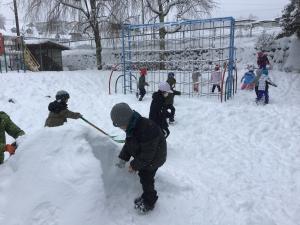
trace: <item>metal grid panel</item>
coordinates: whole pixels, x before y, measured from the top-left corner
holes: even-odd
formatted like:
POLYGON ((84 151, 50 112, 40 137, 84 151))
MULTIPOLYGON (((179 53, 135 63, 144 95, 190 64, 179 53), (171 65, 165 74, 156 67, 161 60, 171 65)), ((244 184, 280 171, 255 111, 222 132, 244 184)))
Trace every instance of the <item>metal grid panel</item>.
POLYGON ((230 17, 219 18, 200 20, 188 20, 176 22, 169 22, 161 24, 131 25, 124 25, 122 33, 122 58, 124 79, 123 80, 123 89, 124 93, 136 91, 137 86, 135 77, 139 77, 139 68, 146 67, 148 70, 147 80, 150 85, 147 91, 152 92, 156 91, 159 83, 166 80, 168 72, 173 71, 177 80, 176 89, 181 91, 183 95, 194 96, 198 97, 203 96, 219 96, 220 93, 215 94, 211 92, 212 83, 210 81, 212 72, 216 64, 221 65, 221 70, 226 68, 222 66, 226 64, 228 69, 224 80, 230 84, 224 85, 230 93, 233 84, 234 54, 234 19, 230 17), (198 82, 199 91, 195 92, 193 88, 194 82, 192 79, 192 73, 196 71, 200 72, 201 76, 198 82), (167 31, 163 38, 159 31, 164 28, 167 31))

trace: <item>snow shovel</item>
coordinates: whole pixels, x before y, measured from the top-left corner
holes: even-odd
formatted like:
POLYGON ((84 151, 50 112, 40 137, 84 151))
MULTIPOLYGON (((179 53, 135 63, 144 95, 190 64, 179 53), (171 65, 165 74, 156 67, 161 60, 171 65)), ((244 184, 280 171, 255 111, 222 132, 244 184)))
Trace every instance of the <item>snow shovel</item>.
POLYGON ((118 143, 125 143, 125 140, 116 140, 115 137, 117 136, 112 136, 107 133, 92 123, 85 119, 86 118, 81 117, 81 119, 85 122, 99 131, 105 135, 109 137, 114 141, 118 143))

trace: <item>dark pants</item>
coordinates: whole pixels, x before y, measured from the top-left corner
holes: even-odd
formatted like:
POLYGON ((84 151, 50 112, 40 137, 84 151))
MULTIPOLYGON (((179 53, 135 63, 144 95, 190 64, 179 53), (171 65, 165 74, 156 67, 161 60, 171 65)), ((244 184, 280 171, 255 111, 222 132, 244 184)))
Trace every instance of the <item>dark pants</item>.
POLYGON ((141 197, 143 198, 144 202, 150 206, 154 206, 154 205, 158 198, 156 190, 154 188, 154 181, 155 183, 154 177, 157 171, 157 169, 153 170, 140 170, 138 174, 140 178, 140 183, 142 184, 143 192, 142 196, 141 197))
POLYGON ((215 89, 217 86, 219 93, 221 90, 220 85, 214 84, 212 88, 212 89, 213 94, 215 89))
POLYGON ((264 103, 267 104, 269 103, 269 98, 268 91, 258 90, 258 94, 257 101, 260 101, 261 100, 264 95, 265 97, 265 99, 264 103))
POLYGON ((142 100, 146 93, 146 91, 144 87, 140 88, 139 87, 140 100, 142 100))
POLYGON ((258 86, 255 86, 255 89, 256 97, 258 97, 258 86))
POLYGON ((259 69, 266 69, 266 66, 268 65, 261 65, 260 64, 259 69))
POLYGON ((174 106, 171 104, 167 105, 166 106, 166 110, 170 109, 171 111, 170 116, 169 114, 169 119, 174 120, 175 112, 176 111, 174 106))

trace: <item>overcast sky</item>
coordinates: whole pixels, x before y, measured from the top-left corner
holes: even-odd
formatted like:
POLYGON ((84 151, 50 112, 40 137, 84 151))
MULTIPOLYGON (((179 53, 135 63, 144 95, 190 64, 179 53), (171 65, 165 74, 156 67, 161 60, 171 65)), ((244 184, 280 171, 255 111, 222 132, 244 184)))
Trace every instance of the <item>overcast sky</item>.
MULTIPOLYGON (((235 18, 243 17, 247 18, 251 14, 258 17, 260 19, 273 19, 276 17, 281 16, 281 12, 286 4, 290 3, 290 0, 215 0, 218 4, 217 8, 212 11, 212 17, 220 17, 231 16, 235 18)), ((14 23, 14 19, 13 12, 11 9, 12 5, 12 0, 0 0, 0 13, 6 17, 7 21, 6 20, 7 25, 14 23)), ((19 8, 20 18, 22 22, 22 15, 25 13, 19 8)))
POLYGON ((283 7, 288 4, 291 0, 215 0, 218 4, 218 8, 215 9, 212 14, 213 17, 218 17, 231 16, 237 18, 242 16, 247 18, 249 14, 255 15, 260 19, 273 19, 282 15, 281 11, 285 8, 283 7))

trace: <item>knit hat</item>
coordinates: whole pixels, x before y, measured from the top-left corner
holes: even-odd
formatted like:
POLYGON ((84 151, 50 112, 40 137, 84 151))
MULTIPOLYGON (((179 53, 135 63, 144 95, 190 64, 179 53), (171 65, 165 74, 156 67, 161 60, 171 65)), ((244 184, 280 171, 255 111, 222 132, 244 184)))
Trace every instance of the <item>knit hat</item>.
POLYGON ((256 71, 256 75, 259 76, 263 75, 262 74, 262 69, 257 69, 256 71))
POLYGON ((118 127, 127 126, 133 114, 133 110, 130 108, 128 104, 124 103, 119 103, 114 105, 110 113, 111 119, 113 123, 114 126, 118 127))
POLYGON ((169 72, 168 75, 169 78, 174 78, 175 76, 176 75, 172 72, 169 72))
POLYGON ((165 82, 161 82, 159 85, 159 90, 163 92, 173 93, 170 87, 169 83, 165 82))
POLYGON ((255 66, 251 64, 249 64, 248 63, 247 68, 249 71, 254 71, 255 66))
POLYGON ((61 100, 59 101, 65 101, 70 98, 70 96, 68 92, 63 90, 61 90, 57 92, 55 97, 57 101, 61 100))
POLYGON ((145 76, 147 73, 147 68, 143 67, 141 68, 140 69, 140 74, 141 76, 145 76))
POLYGON ((265 52, 261 51, 259 52, 258 53, 258 57, 261 57, 265 54, 263 53, 265 52))

